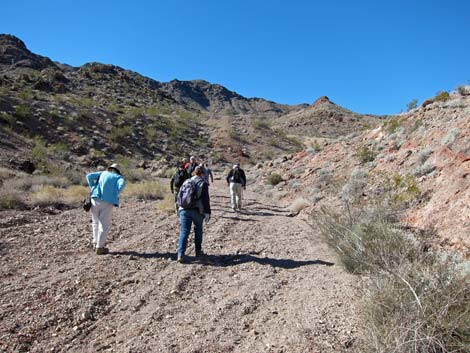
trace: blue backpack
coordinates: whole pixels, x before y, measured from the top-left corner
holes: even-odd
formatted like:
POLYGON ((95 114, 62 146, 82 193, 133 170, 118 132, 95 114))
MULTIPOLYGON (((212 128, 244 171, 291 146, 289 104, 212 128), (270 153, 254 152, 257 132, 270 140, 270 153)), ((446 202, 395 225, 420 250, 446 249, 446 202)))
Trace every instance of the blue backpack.
POLYGON ((177 205, 184 209, 188 209, 197 208, 197 201, 201 199, 202 190, 202 186, 203 180, 201 184, 201 182, 197 182, 191 178, 186 180, 182 185, 179 191, 177 198, 177 205))

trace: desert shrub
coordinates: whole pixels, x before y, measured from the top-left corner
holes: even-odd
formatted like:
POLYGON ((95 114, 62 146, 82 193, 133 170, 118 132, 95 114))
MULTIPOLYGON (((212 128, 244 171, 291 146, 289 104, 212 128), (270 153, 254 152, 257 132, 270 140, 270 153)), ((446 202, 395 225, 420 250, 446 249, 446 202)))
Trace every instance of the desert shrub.
POLYGON ((324 208, 314 216, 314 222, 326 240, 336 251, 345 268, 352 273, 366 274, 369 278, 368 285, 364 290, 364 323, 366 331, 364 347, 360 348, 360 352, 397 352, 401 353, 414 352, 464 352, 470 341, 470 333, 467 326, 470 321, 470 275, 457 268, 459 264, 455 259, 446 260, 437 254, 426 249, 417 238, 392 221, 389 216, 392 211, 386 208, 380 209, 357 208, 349 211, 338 211, 324 208))
POLYGON ((278 184, 283 181, 281 175, 275 173, 271 173, 267 178, 267 183, 274 186, 278 184))
POLYGON ((461 96, 465 96, 470 95, 470 89, 469 91, 468 87, 461 85, 462 86, 458 86, 457 89, 458 92, 461 96))
POLYGON ((290 136, 286 138, 289 142, 295 146, 296 151, 300 152, 303 149, 304 145, 301 140, 294 136, 290 136))
POLYGON ((421 164, 425 163, 433 152, 434 152, 432 148, 428 147, 422 150, 418 153, 418 160, 421 164))
POLYGON ((418 100, 416 99, 414 99, 410 101, 407 105, 407 110, 408 112, 416 108, 417 106, 418 100))
POLYGON ((295 213, 297 213, 301 211, 307 207, 310 206, 310 203, 305 199, 301 197, 296 199, 295 199, 290 206, 291 211, 295 213))
POLYGON ((48 151, 45 143, 42 139, 38 138, 35 138, 34 142, 35 144, 31 151, 31 156, 33 160, 40 168, 44 168, 48 161, 48 151))
POLYGON ((256 129, 261 130, 265 130, 270 129, 270 126, 268 122, 264 120, 260 119, 256 119, 253 123, 253 127, 256 129))
POLYGON ((388 120, 383 123, 384 128, 390 133, 394 133, 400 128, 401 124, 400 120, 397 118, 393 118, 389 120, 388 120))
POLYGON ((30 199, 33 206, 44 206, 55 205, 63 203, 64 197, 64 189, 49 185, 43 185, 36 191, 31 195, 30 199))
POLYGON ((153 181, 143 181, 145 182, 133 183, 128 184, 124 190, 123 195, 125 197, 133 197, 139 199, 148 200, 152 200, 163 199, 165 194, 163 186, 159 182, 153 181))
POLYGON ((133 167, 135 168, 129 168, 125 170, 124 175, 124 176, 127 181, 132 183, 142 181, 148 179, 150 176, 149 172, 141 168, 137 168, 133 167))
POLYGON ((0 210, 11 209, 21 209, 25 208, 25 204, 22 193, 18 190, 3 185, 0 189, 0 210))
POLYGON ((157 132, 156 128, 152 126, 149 126, 145 128, 144 133, 145 136, 148 141, 154 141, 157 136, 157 132))
POLYGON ((435 97, 434 96, 434 101, 443 102, 445 102, 450 99, 450 96, 448 92, 446 91, 439 91, 435 97))
POLYGON ((130 126, 124 126, 122 127, 113 127, 109 135, 109 138, 114 142, 121 142, 132 133, 132 127, 130 126))
POLYGON ((276 138, 273 137, 268 140, 268 144, 274 147, 278 147, 280 146, 279 144, 279 140, 276 138))
POLYGON ((367 184, 368 178, 368 171, 361 169, 355 169, 351 174, 347 183, 343 187, 341 191, 340 196, 345 202, 355 202, 358 197, 363 193, 363 191, 367 184))
POLYGON ((15 110, 15 114, 18 118, 23 119, 25 119, 31 116, 31 110, 29 106, 25 105, 21 104, 23 105, 18 105, 15 110))
POLYGON ((377 153, 371 148, 365 145, 362 146, 357 148, 355 156, 359 159, 362 164, 374 161, 377 155, 377 153))
POLYGON ((427 175, 433 172, 436 168, 436 167, 434 164, 427 162, 423 165, 419 166, 417 166, 413 172, 414 175, 418 177, 427 175))
POLYGON ((443 145, 451 145, 456 140, 460 133, 460 129, 458 128, 454 128, 451 130, 442 138, 441 143, 443 145))

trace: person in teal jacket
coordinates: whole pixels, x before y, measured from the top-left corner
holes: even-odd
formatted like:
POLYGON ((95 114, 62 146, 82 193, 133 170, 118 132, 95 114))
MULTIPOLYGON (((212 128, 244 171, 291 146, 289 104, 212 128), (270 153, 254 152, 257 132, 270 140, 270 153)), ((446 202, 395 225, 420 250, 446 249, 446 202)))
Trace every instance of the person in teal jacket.
POLYGON ((105 247, 107 237, 111 223, 112 209, 119 206, 119 195, 125 187, 125 181, 121 174, 118 164, 112 164, 105 172, 96 172, 87 174, 86 178, 91 191, 91 201, 92 205, 91 209, 93 234, 93 245, 98 255, 106 254, 110 251, 105 247))

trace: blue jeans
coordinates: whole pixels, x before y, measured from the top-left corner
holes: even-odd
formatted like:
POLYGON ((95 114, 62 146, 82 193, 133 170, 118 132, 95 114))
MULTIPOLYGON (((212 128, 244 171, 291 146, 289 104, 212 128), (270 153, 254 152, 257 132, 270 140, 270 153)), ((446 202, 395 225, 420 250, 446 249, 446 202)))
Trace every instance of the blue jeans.
POLYGON ((178 247, 178 255, 183 256, 186 250, 188 238, 191 230, 192 223, 194 223, 195 241, 195 247, 196 253, 200 252, 202 248, 203 231, 203 227, 204 215, 199 213, 198 209, 185 209, 179 211, 179 218, 181 227, 179 240, 178 247))

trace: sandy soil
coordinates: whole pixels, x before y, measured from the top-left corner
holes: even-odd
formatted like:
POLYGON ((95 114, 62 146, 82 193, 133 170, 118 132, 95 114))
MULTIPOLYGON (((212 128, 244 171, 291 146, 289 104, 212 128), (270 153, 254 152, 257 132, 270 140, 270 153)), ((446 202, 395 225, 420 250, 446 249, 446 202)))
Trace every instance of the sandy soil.
POLYGON ((203 248, 208 255, 204 260, 195 260, 193 241, 191 237, 188 264, 179 264, 174 260, 179 228, 176 216, 159 213, 154 202, 128 201, 115 210, 109 244, 111 254, 98 257, 87 247, 91 230, 90 215, 78 209, 52 214, 34 211, 20 213, 4 212, 0 214, 0 351, 9 352, 316 352, 338 352, 354 350, 360 337, 357 308, 357 279, 346 273, 337 263, 331 250, 300 216, 290 218, 288 210, 247 190, 243 214, 230 211, 228 189, 219 181, 211 187, 213 219, 205 228, 203 248))

